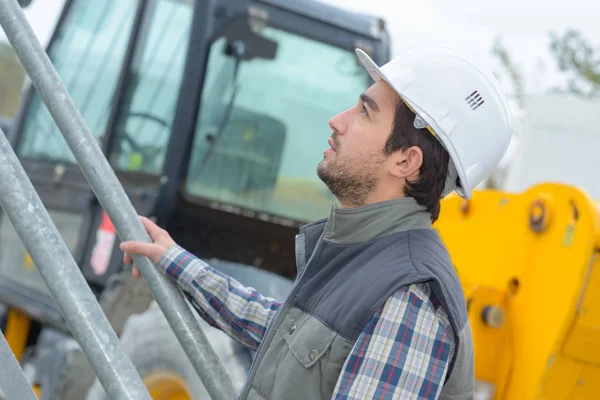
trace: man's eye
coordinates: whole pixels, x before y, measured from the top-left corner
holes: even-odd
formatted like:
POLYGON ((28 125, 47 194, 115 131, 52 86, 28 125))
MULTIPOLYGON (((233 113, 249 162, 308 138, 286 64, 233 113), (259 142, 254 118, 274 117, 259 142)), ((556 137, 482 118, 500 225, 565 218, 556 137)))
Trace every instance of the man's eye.
POLYGON ((368 113, 366 108, 363 104, 362 106, 362 110, 361 113, 365 113, 363 114, 368 115, 368 113))

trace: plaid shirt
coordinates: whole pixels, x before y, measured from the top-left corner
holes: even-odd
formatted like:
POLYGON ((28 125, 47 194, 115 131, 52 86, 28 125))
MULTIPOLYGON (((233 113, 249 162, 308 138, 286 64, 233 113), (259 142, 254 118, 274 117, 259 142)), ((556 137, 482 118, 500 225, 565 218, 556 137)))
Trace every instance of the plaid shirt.
MULTIPOLYGON (((393 294, 373 316, 357 340, 342 369, 332 399, 356 400, 373 399, 438 399, 454 349, 453 333, 447 316, 433 296, 428 285, 424 283, 403 288, 393 294)), ((245 287, 235 280, 217 271, 179 246, 174 246, 164 255, 159 264, 159 269, 174 279, 200 314, 209 324, 222 330, 234 339, 256 351, 281 303, 271 298, 264 297, 253 289, 245 287)))

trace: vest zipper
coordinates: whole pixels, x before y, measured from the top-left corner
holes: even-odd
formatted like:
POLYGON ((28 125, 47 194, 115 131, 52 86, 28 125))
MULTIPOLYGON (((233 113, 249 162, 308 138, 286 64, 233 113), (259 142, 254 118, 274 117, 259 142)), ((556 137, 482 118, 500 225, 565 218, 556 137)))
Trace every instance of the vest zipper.
POLYGON ((257 354, 252 364, 251 365, 250 374, 248 378, 243 392, 239 398, 243 399, 247 398, 252 384, 255 378, 259 364, 264 355, 265 349, 267 349, 271 341, 277 330, 276 327, 281 315, 288 309, 288 300, 294 296, 311 262, 317 253, 317 252, 320 247, 329 224, 329 220, 327 220, 325 227, 314 249, 301 274, 292 287, 292 289, 286 299, 282 304, 279 311, 274 318, 268 330, 267 336, 263 340, 257 350, 257 354))

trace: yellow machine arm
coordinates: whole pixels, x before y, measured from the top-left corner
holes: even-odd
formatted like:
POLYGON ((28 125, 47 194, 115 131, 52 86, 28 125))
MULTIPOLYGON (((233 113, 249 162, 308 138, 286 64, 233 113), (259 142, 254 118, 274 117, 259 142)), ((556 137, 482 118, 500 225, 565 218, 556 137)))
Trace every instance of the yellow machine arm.
POLYGON ((470 202, 451 195, 443 201, 441 216, 434 226, 447 245, 464 288, 474 338, 476 379, 480 387, 492 388, 494 400, 505 399, 587 399, 600 398, 600 259, 597 254, 600 244, 600 223, 598 207, 585 193, 573 187, 556 184, 542 184, 519 194, 510 194, 492 190, 476 192, 470 202))

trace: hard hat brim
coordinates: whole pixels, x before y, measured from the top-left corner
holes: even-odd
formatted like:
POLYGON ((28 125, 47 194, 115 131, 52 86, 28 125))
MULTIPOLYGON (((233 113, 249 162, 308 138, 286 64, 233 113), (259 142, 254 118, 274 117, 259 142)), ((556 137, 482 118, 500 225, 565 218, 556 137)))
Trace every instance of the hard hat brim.
POLYGON ((396 84, 390 79, 386 75, 376 63, 362 49, 356 49, 355 51, 361 63, 374 81, 383 80, 394 90, 413 112, 426 122, 433 131, 432 133, 440 142, 448 152, 450 157, 449 170, 445 186, 442 196, 443 198, 454 190, 462 197, 466 199, 470 198, 472 194, 466 175, 454 146, 445 133, 437 124, 434 118, 430 117, 426 112, 408 98, 398 88, 396 84), (462 185, 457 187, 457 177, 460 178, 462 185))

